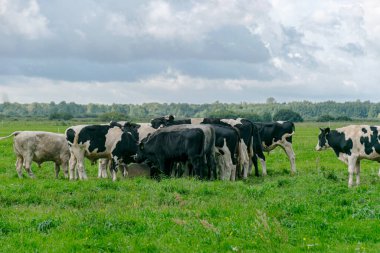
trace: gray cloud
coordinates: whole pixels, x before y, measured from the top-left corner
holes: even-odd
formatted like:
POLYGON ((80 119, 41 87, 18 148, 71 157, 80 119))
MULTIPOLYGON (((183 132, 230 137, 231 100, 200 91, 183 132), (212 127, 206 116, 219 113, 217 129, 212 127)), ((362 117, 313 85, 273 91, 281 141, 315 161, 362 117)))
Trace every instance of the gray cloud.
POLYGON ((217 100, 229 102, 252 101, 265 101, 266 97, 273 96, 278 100, 329 99, 379 99, 367 90, 376 88, 380 77, 378 57, 380 53, 378 44, 380 31, 380 19, 374 8, 376 1, 315 2, 307 1, 284 3, 278 0, 198 1, 167 1, 163 0, 127 1, 107 1, 85 0, 81 1, 15 0, 0 0, 0 94, 7 94, 12 101, 68 100, 109 103, 129 100, 135 103, 150 101, 173 102, 211 102, 217 100), (43 84, 44 89, 38 89, 38 84, 43 84), (80 92, 74 95, 75 86, 80 92))

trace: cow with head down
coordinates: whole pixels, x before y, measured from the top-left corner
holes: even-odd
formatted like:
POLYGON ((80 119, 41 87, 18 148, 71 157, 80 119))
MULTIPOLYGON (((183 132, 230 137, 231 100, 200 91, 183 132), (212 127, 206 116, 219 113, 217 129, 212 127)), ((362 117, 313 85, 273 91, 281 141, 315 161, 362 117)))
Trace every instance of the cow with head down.
POLYGON ((136 157, 136 162, 142 162, 147 160, 152 163, 155 167, 159 168, 160 172, 167 176, 171 176, 174 163, 189 162, 194 171, 196 176, 201 179, 210 179, 216 177, 215 160, 215 133, 212 127, 205 125, 192 125, 186 124, 184 125, 175 125, 159 129, 142 140, 139 145, 136 157))
MULTIPOLYGON (((257 128, 262 142, 263 150, 269 153, 271 151, 277 147, 281 147, 285 152, 290 162, 291 168, 291 174, 295 174, 296 172, 295 154, 292 145, 292 137, 295 132, 295 127, 293 122, 287 121, 279 121, 275 122, 260 123, 256 122, 254 124, 257 128)), ((253 162, 255 169, 255 175, 259 177, 258 165, 256 156, 253 157, 253 162)), ((267 175, 267 171, 266 166, 264 161, 260 158, 262 165, 262 171, 263 176, 267 175)))
MULTIPOLYGON (((349 175, 348 184, 349 188, 353 186, 353 174, 356 174, 356 185, 360 185, 360 161, 364 159, 376 161, 380 162, 380 133, 379 135, 380 128, 379 126, 359 125, 349 125, 332 131, 330 128, 321 128, 316 149, 318 151, 324 150, 328 148, 332 148, 339 160, 343 161, 344 163, 348 165, 348 171, 349 175)), ((378 174, 380 177, 380 169, 378 174)))
MULTIPOLYGON (((161 117, 153 119, 151 122, 152 127, 156 128, 170 125, 187 124, 202 124, 219 125, 228 126, 238 130, 239 138, 240 136, 239 147, 239 164, 242 169, 237 174, 243 178, 247 178, 249 170, 252 166, 251 161, 252 156, 258 156, 262 161, 265 166, 265 157, 263 153, 262 147, 258 130, 256 126, 253 123, 246 119, 240 118, 232 119, 210 118, 196 118, 175 120, 173 115, 168 115, 170 116, 161 117)), ((235 174, 232 174, 231 180, 235 180, 235 174)), ((230 150, 231 153, 235 151, 230 150)))

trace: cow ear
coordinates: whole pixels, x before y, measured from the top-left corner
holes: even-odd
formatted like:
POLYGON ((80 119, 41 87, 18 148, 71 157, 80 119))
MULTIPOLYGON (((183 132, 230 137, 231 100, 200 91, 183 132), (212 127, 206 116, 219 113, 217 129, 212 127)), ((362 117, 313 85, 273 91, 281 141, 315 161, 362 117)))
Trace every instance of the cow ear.
POLYGON ((321 132, 324 132, 324 129, 323 128, 319 128, 321 132))
POLYGON ((325 129, 326 134, 330 133, 330 128, 329 127, 325 129))
POLYGON ((173 121, 174 120, 174 116, 173 115, 169 115, 169 121, 173 121))

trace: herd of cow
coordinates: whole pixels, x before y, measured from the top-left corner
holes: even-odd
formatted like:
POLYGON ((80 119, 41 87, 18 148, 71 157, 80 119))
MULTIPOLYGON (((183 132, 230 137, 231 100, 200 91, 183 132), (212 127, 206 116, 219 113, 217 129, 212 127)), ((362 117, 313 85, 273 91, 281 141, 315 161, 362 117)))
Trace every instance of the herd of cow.
MULTIPOLYGON (((217 179, 234 181, 238 178, 247 178, 252 172, 252 164, 255 168, 255 175, 259 177, 258 160, 261 161, 263 177, 267 174, 264 151, 268 152, 279 146, 284 150, 290 161, 292 174, 296 173, 295 156, 292 146, 292 136, 295 132, 294 123, 288 122, 254 123, 244 118, 230 119, 206 118, 195 118, 176 121, 173 115, 153 119, 150 123, 113 122, 97 125, 79 125, 70 127, 62 134, 38 131, 17 131, 8 136, 1 137, 0 140, 14 136, 14 151, 17 157, 16 168, 18 175, 22 178, 22 166, 26 170, 30 177, 34 177, 31 167, 32 160, 39 165, 46 161, 53 161, 55 165, 56 178, 62 166, 66 177, 83 180, 87 179, 85 168, 85 157, 93 163, 99 160, 98 178, 107 177, 108 166, 113 180, 116 180, 116 174, 119 169, 124 177, 128 174, 128 165, 132 163, 144 163, 149 169, 151 177, 158 177, 163 174, 167 176, 194 176, 201 179, 217 179)), ((360 184, 360 159, 367 159, 380 161, 380 127, 351 125, 337 130, 321 129, 316 150, 321 150, 332 147, 339 159, 348 164, 349 178, 349 187, 353 184, 352 174, 356 173, 356 184, 360 184)))

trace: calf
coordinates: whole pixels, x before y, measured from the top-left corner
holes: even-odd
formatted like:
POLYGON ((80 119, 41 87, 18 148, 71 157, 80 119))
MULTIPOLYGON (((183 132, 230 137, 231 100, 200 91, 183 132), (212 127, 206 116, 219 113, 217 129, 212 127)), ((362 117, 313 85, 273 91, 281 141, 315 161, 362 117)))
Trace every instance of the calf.
MULTIPOLYGON (((253 123, 258 129, 262 143, 263 149, 268 153, 274 149, 279 146, 284 150, 290 161, 291 167, 291 173, 296 174, 295 154, 292 147, 292 137, 295 132, 295 127, 293 123, 288 121, 277 121, 279 122, 261 123, 253 123)), ((258 166, 257 161, 257 157, 253 156, 253 162, 255 169, 255 175, 259 176, 258 166)), ((265 162, 261 159, 263 170, 263 176, 267 175, 267 172, 265 162)))
MULTIPOLYGON (((380 134, 379 136, 380 126, 356 125, 350 125, 334 130, 330 130, 330 128, 320 129, 320 133, 318 137, 318 143, 315 150, 320 151, 331 147, 334 151, 339 160, 343 161, 348 167, 349 177, 347 186, 352 187, 353 183, 353 174, 356 173, 356 185, 360 185, 360 160, 365 159, 372 160, 380 162, 380 134)), ((380 177, 380 169, 378 174, 380 177)))
POLYGON ((165 175, 170 176, 174 162, 184 162, 189 161, 195 171, 195 174, 201 179, 214 177, 216 176, 215 165, 215 152, 214 148, 215 144, 215 133, 212 127, 204 125, 176 125, 159 129, 141 141, 137 152, 136 161, 141 162, 147 160, 151 162, 159 168, 165 175))
POLYGON ((130 132, 123 131, 120 127, 109 124, 111 125, 94 125, 82 126, 84 125, 70 127, 66 131, 66 138, 69 144, 71 154, 70 163, 70 168, 69 172, 70 176, 70 180, 74 179, 74 169, 77 162, 78 164, 78 171, 79 179, 87 179, 84 164, 84 156, 93 162, 100 158, 106 158, 111 160, 111 172, 113 180, 116 180, 116 175, 117 167, 123 163, 127 164, 133 162, 132 156, 136 154, 137 148, 137 142, 130 132))
POLYGON ((31 169, 31 165, 32 161, 36 162, 39 166, 46 161, 53 161, 55 164, 55 174, 57 179, 61 165, 67 178, 68 166, 70 155, 69 147, 65 138, 65 135, 56 133, 37 131, 17 131, 8 136, 0 138, 0 140, 14 136, 13 148, 17 158, 16 165, 16 169, 19 177, 22 178, 22 168, 23 166, 31 178, 35 177, 31 169))

